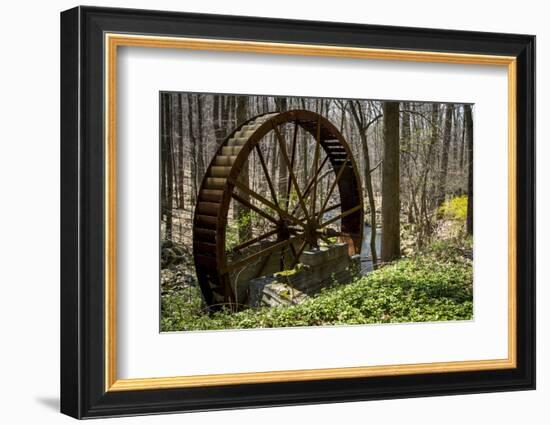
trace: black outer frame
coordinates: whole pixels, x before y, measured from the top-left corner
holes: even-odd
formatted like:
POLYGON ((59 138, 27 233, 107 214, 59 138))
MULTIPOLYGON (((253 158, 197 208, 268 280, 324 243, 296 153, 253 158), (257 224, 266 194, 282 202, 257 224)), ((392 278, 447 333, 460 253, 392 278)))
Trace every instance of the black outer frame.
POLYGON ((61 13, 61 412, 77 418, 84 418, 155 413, 318 403, 535 389, 535 36, 351 24, 109 8, 78 7, 61 13), (111 32, 326 45, 517 56, 517 369, 489 371, 442 373, 278 383, 270 383, 175 389, 115 392, 104 392, 104 145, 104 52, 103 37, 105 32, 111 32))

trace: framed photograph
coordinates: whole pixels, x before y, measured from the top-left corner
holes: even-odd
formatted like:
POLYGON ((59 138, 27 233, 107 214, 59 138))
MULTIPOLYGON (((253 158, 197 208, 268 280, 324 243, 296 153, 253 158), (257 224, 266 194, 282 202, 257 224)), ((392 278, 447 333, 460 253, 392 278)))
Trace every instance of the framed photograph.
POLYGON ((535 204, 534 99, 535 36, 119 9, 79 7, 61 13, 61 193, 62 197, 61 356, 61 412, 79 418, 535 389, 535 204))

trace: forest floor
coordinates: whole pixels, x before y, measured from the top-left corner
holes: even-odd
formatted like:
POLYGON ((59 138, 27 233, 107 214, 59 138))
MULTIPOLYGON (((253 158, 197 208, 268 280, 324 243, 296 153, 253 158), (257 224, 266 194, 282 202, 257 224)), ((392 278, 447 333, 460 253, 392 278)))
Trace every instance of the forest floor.
POLYGON ((352 282, 327 289, 297 305, 276 307, 252 308, 235 313, 227 311, 208 313, 195 278, 191 251, 185 247, 175 246, 162 250, 174 256, 170 259, 163 254, 163 261, 172 261, 161 273, 161 332, 171 331, 314 326, 409 322, 424 322, 473 319, 473 278, 471 238, 466 238, 452 229, 458 226, 452 223, 442 223, 440 237, 420 252, 387 265, 358 278, 352 282))

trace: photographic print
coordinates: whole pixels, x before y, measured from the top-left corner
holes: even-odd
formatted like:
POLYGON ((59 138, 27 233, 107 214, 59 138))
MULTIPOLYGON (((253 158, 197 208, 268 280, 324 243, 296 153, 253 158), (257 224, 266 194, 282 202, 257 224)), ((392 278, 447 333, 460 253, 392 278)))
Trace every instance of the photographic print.
POLYGON ((160 94, 161 114, 160 236, 161 258, 161 332, 175 331, 370 324, 377 323, 469 320, 473 318, 472 166, 473 140, 472 105, 447 103, 164 92, 160 94))

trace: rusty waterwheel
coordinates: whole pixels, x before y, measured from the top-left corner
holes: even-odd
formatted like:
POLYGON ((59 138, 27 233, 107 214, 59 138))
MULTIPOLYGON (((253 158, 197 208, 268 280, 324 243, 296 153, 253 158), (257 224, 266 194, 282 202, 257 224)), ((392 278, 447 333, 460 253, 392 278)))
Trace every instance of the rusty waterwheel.
POLYGON ((359 175, 349 146, 334 125, 321 115, 307 110, 293 110, 281 113, 270 113, 257 116, 241 124, 231 132, 216 152, 207 170, 198 194, 193 226, 193 245, 196 273, 205 301, 213 310, 225 305, 234 310, 247 301, 247 280, 277 271, 292 269, 297 265, 304 250, 314 250, 335 243, 347 243, 349 255, 359 254, 361 248, 363 225, 363 208, 359 175), (244 184, 243 175, 255 166, 254 176, 262 175, 244 184), (236 242, 234 236, 236 227, 245 229, 236 242), (301 153, 302 170, 296 169, 296 162, 301 153), (234 212, 246 210, 248 215, 240 216, 234 212), (309 164, 304 165, 304 157, 309 157, 309 164), (277 170, 272 163, 277 160, 277 170))

